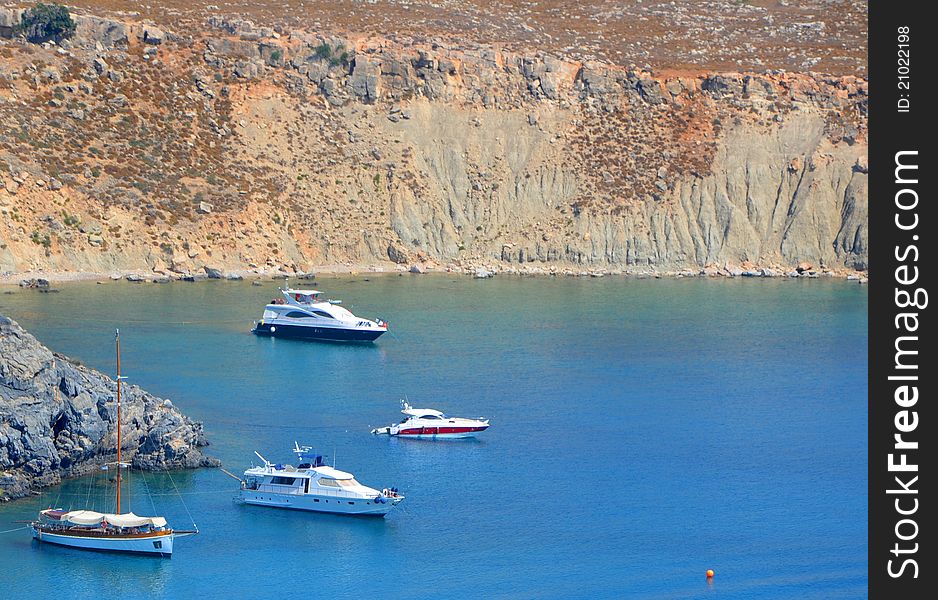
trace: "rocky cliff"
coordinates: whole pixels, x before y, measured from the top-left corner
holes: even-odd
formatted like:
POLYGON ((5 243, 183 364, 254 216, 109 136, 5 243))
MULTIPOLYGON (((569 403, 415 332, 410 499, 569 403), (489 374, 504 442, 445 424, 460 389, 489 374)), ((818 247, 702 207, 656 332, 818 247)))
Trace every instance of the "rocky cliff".
POLYGON ((433 262, 457 268, 676 270, 751 264, 786 269, 806 261, 829 270, 867 268, 867 82, 859 76, 772 71, 736 73, 626 66, 538 51, 508 51, 498 46, 266 27, 241 19, 213 14, 196 30, 170 32, 147 23, 83 14, 75 37, 59 46, 38 47, 15 39, 0 41, 0 105, 0 158, 6 165, 0 196, 0 272, 141 270, 164 274, 183 274, 204 269, 308 270, 324 264, 388 265, 433 262))
MULTIPOLYGON (((99 468, 103 462, 116 460, 116 383, 105 375, 77 364, 45 347, 15 322, 0 314, 0 501, 19 497, 45 486, 56 484, 63 478, 83 475, 99 468)), ((217 460, 204 455, 201 450, 207 443, 200 424, 184 416, 170 401, 152 396, 135 385, 122 387, 122 457, 136 468, 158 470, 218 465, 217 460)))

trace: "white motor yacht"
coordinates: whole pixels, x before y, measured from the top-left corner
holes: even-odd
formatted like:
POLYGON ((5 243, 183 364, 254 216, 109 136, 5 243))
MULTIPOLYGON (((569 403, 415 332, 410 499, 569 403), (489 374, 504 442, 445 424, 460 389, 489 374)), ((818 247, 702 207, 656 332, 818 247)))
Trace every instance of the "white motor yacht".
POLYGON ((321 291, 309 289, 280 289, 283 298, 276 298, 266 305, 261 321, 256 323, 252 331, 255 335, 346 342, 372 342, 388 330, 388 323, 380 319, 372 320, 358 317, 340 305, 340 301, 323 299, 321 291))
POLYGON ((358 482, 353 475, 324 464, 322 456, 311 451, 311 447, 295 444, 294 452, 301 463, 297 466, 271 463, 258 453, 254 452, 263 462, 263 466, 250 468, 244 472, 240 497, 244 503, 263 506, 342 514, 384 516, 405 498, 394 488, 386 488, 380 491, 366 486, 358 482))
POLYGON ((372 430, 372 434, 384 434, 392 436, 399 436, 417 439, 455 439, 472 437, 490 427, 489 420, 481 417, 477 419, 450 417, 437 410, 424 408, 414 408, 402 400, 402 413, 407 416, 400 423, 372 430))

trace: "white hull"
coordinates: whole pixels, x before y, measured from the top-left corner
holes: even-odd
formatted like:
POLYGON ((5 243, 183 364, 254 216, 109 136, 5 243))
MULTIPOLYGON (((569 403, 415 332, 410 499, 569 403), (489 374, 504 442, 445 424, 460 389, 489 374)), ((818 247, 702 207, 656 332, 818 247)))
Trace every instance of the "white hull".
POLYGON ((354 515, 385 516, 400 500, 388 499, 383 504, 367 498, 351 498, 310 494, 278 494, 262 491, 257 491, 245 489, 240 492, 243 503, 261 506, 339 514, 354 515))
POLYGON ((173 550, 174 534, 139 538, 94 537, 74 536, 55 533, 43 532, 33 528, 32 533, 33 538, 41 542, 82 549, 134 553, 171 557, 173 550))

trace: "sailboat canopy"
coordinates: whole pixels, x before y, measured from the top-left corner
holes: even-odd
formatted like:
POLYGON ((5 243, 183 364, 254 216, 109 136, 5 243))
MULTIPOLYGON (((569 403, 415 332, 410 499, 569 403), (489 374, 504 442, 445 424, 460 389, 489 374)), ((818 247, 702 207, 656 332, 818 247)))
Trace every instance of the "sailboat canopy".
POLYGON ((138 516, 133 513, 127 513, 119 515, 113 514, 106 515, 107 522, 120 527, 138 527, 148 525, 156 527, 165 527, 167 523, 166 519, 162 517, 152 517, 138 516))
MULTIPOLYGON (((166 519, 162 517, 148 517, 135 515, 134 513, 116 514, 110 514, 84 510, 70 511, 60 515, 57 520, 67 521, 74 524, 81 525, 98 525, 104 522, 110 525, 123 528, 132 527, 150 526, 157 527, 165 527, 167 523, 166 519)), ((51 517, 54 515, 46 515, 51 517)))

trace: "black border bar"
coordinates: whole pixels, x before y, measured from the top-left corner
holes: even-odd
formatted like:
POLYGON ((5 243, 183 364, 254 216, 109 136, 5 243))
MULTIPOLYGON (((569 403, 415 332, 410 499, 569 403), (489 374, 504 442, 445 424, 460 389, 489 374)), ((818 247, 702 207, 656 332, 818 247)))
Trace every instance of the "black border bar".
POLYGON ((936 454, 934 412, 929 406, 936 398, 934 376, 938 363, 929 349, 937 343, 928 310, 928 296, 937 266, 934 261, 934 239, 938 232, 933 209, 936 165, 932 165, 938 136, 932 132, 936 107, 929 88, 934 77, 936 22, 926 14, 927 3, 872 1, 869 5, 869 262, 870 268, 869 315, 869 598, 899 599, 934 597, 937 568, 932 559, 934 498, 923 491, 937 482, 924 454, 936 454))

